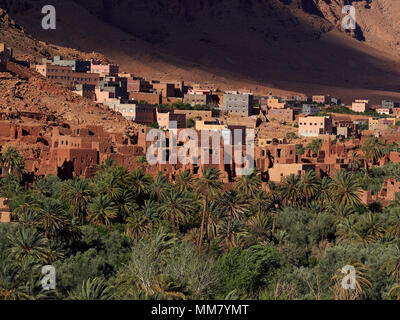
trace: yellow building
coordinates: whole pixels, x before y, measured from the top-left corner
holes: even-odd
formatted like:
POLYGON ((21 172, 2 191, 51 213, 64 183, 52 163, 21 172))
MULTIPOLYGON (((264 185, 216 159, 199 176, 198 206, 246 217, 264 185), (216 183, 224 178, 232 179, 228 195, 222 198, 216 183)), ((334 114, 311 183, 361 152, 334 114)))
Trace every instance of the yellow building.
POLYGON ((395 127, 397 119, 395 118, 382 118, 370 117, 369 120, 369 130, 373 130, 382 129, 380 130, 390 127, 395 127))
POLYGON ((224 129, 227 128, 227 125, 223 124, 218 121, 201 121, 199 120, 195 122, 195 129, 200 131, 201 130, 217 130, 219 131, 224 129))
POLYGON ((271 139, 273 138, 259 138, 257 142, 257 146, 262 147, 274 143, 272 142, 276 142, 280 144, 284 144, 286 143, 286 139, 284 138, 276 139, 278 138, 271 139))

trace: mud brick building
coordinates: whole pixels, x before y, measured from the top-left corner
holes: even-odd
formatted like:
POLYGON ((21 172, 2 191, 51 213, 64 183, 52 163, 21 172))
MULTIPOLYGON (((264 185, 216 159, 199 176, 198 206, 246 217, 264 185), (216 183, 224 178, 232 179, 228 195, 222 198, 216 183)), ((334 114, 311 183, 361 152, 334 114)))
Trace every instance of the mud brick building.
POLYGON ((158 105, 156 104, 161 104, 162 101, 161 94, 156 93, 138 92, 130 92, 129 95, 129 100, 133 100, 139 102, 143 101, 149 104, 158 105))
POLYGON ((86 84, 87 85, 97 85, 100 79, 100 75, 96 73, 92 73, 74 72, 71 66, 62 66, 47 64, 41 65, 36 65, 36 71, 38 72, 48 79, 52 80, 57 83, 68 85, 86 84))
POLYGON ((103 76, 99 81, 97 86, 100 90, 102 92, 110 92, 112 97, 120 99, 128 99, 127 86, 127 78, 115 76, 103 76))
POLYGON ((327 104, 331 102, 330 96, 328 95, 313 95, 312 98, 312 102, 320 104, 327 104))
POLYGON ((186 115, 186 119, 190 119, 188 118, 199 120, 208 120, 212 119, 212 111, 200 110, 183 110, 175 109, 174 112, 176 114, 184 114, 186 115))
POLYGON ((303 104, 302 109, 302 113, 306 115, 314 115, 320 112, 320 107, 318 105, 314 104, 303 104))
POLYGON ((157 122, 160 128, 165 129, 177 128, 186 128, 186 116, 185 114, 181 114, 175 113, 175 111, 171 109, 172 110, 160 110, 157 106, 156 111, 156 116, 157 122), (174 122, 176 122, 176 127, 174 123, 174 122))
POLYGON ((119 71, 119 66, 115 64, 107 64, 103 65, 100 61, 91 60, 91 67, 90 72, 98 74, 102 76, 109 75, 118 75, 119 71))
POLYGON ((294 119, 294 113, 293 109, 289 108, 285 108, 287 109, 272 109, 268 110, 267 116, 269 120, 276 119, 274 120, 283 121, 293 121, 294 119))
POLYGON ((148 80, 147 82, 145 79, 138 77, 129 76, 128 78, 127 76, 127 89, 129 93, 135 93, 139 92, 148 93, 152 92, 153 88, 153 87, 148 80))
POLYGON ((190 106, 201 105, 218 106, 219 101, 218 96, 209 94, 185 94, 184 97, 183 102, 192 105, 190 106))
POLYGON ((172 83, 163 82, 155 80, 151 81, 151 83, 153 88, 153 92, 155 92, 161 94, 163 98, 171 97, 175 97, 175 85, 172 83))
POLYGON ((369 101, 367 100, 354 100, 356 101, 352 103, 351 110, 355 112, 365 112, 369 110, 369 101))
POLYGON ((9 61, 13 56, 13 50, 6 47, 7 46, 3 43, 0 43, 0 72, 5 72, 7 69, 7 61, 9 61))
POLYGON ((122 104, 117 111, 118 111, 128 120, 134 121, 135 123, 146 124, 150 124, 156 121, 156 111, 154 105, 148 104, 122 104))
POLYGON ((75 90, 73 90, 73 92, 79 95, 89 99, 93 101, 96 101, 96 96, 95 92, 96 86, 94 85, 80 84, 75 86, 75 90))
POLYGON ((56 66, 62 66, 71 67, 73 72, 81 72, 86 73, 91 71, 91 63, 90 61, 78 60, 64 60, 62 56, 56 56, 52 59, 45 59, 47 58, 42 59, 42 63, 45 64, 50 64, 56 66))
POLYGON ((327 134, 332 134, 333 131, 332 118, 325 116, 321 117, 309 116, 304 117, 299 117, 299 128, 298 130, 299 136, 318 137, 316 136, 327 134))
POLYGON ((225 92, 223 100, 223 105, 222 110, 230 114, 244 116, 248 116, 252 115, 253 103, 253 94, 243 94, 236 92, 225 92))

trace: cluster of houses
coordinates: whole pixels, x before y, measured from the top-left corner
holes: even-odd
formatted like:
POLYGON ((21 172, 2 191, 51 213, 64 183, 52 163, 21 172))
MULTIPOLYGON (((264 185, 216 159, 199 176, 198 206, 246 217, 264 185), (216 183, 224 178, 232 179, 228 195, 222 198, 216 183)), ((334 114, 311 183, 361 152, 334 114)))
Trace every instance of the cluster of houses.
MULTIPOLYGON (((368 121, 362 119, 351 124, 346 121, 336 123, 330 116, 317 116, 326 106, 341 106, 341 100, 327 95, 315 95, 310 98, 299 96, 287 97, 283 98, 270 95, 266 96, 256 96, 250 90, 228 91, 222 92, 208 83, 195 83, 187 86, 184 81, 173 80, 169 81, 148 80, 126 73, 120 72, 118 64, 102 64, 98 61, 65 60, 61 57, 57 56, 52 59, 43 59, 42 65, 36 65, 36 70, 44 76, 56 82, 66 85, 76 93, 97 102, 106 105, 111 109, 119 112, 127 119, 141 124, 148 125, 155 123, 162 129, 179 128, 186 128, 188 119, 195 120, 195 128, 203 128, 207 126, 227 126, 218 119, 222 116, 250 118, 264 113, 268 121, 298 122, 298 136, 313 137, 324 135, 334 135, 346 138, 353 136, 357 133, 357 124, 364 122, 368 124, 370 129, 377 129, 387 127, 394 127, 397 115, 400 115, 400 105, 392 101, 382 101, 382 105, 373 108, 379 114, 387 116, 386 118, 371 117, 368 121), (170 105, 181 102, 182 108, 159 108, 160 105, 170 105), (195 108, 195 106, 206 106, 207 108, 195 108)), ((358 113, 363 113, 372 109, 368 100, 356 99, 348 109, 358 113)))
MULTIPOLYGON (((144 125, 129 133, 117 131, 105 131, 101 125, 96 126, 68 125, 50 128, 41 122, 31 121, 41 119, 39 114, 20 114, 26 121, 15 122, 8 120, 0 120, 0 146, 14 141, 36 145, 35 153, 24 155, 28 177, 33 182, 37 177, 52 174, 65 179, 75 176, 89 178, 94 176, 98 167, 104 160, 111 158, 117 164, 132 170, 141 167, 153 176, 161 171, 173 181, 180 171, 189 171, 198 177, 205 167, 213 166, 219 169, 227 186, 233 182, 243 164, 235 163, 204 164, 200 163, 186 164, 158 164, 150 166, 138 160, 145 156, 152 142, 146 141, 147 134, 152 129, 150 125, 156 122, 165 131, 167 142, 164 147, 169 155, 171 133, 174 128, 178 134, 187 126, 187 119, 196 119, 194 126, 200 137, 206 129, 222 133, 236 129, 257 128, 261 116, 267 121, 287 122, 298 127, 298 136, 311 140, 317 137, 323 141, 321 149, 315 154, 303 144, 290 139, 258 135, 254 152, 254 166, 260 170, 263 182, 273 181, 278 183, 291 174, 302 174, 309 170, 315 171, 318 177, 333 176, 338 170, 349 169, 354 152, 359 155, 361 167, 368 164, 361 147, 366 139, 372 135, 379 137, 383 142, 390 144, 400 142, 400 131, 387 129, 395 127, 399 104, 384 100, 381 106, 373 108, 383 116, 350 118, 321 115, 322 111, 331 106, 341 106, 341 100, 327 96, 314 96, 310 98, 299 96, 288 97, 258 96, 247 90, 221 92, 209 84, 195 84, 188 86, 182 81, 147 81, 142 78, 120 72, 118 65, 109 64, 104 65, 96 61, 65 60, 61 57, 55 57, 34 68, 47 78, 67 86, 79 94, 120 112, 128 119, 144 125), (178 102, 193 108, 160 108, 165 104, 171 104, 178 102), (361 124, 367 124, 368 128, 359 129, 361 124), (194 108, 200 105, 210 108, 194 108), (336 139, 341 137, 353 139, 336 139), (301 155, 299 149, 305 150, 301 155)), ((371 203, 377 199, 385 203, 394 199, 396 193, 400 191, 400 182, 388 178, 379 194, 373 199, 371 192, 365 192, 362 196, 365 203, 371 203)), ((364 112, 372 108, 367 100, 356 100, 351 106, 351 111, 364 112)), ((400 162, 400 153, 392 152, 381 160, 382 165, 389 161, 400 162)), ((10 50, 0 45, 0 66, 10 55, 10 50)), ((221 142, 221 155, 226 146, 221 142)), ((214 155, 211 146, 208 155, 214 155)), ((246 154, 245 144, 241 153, 246 154)))

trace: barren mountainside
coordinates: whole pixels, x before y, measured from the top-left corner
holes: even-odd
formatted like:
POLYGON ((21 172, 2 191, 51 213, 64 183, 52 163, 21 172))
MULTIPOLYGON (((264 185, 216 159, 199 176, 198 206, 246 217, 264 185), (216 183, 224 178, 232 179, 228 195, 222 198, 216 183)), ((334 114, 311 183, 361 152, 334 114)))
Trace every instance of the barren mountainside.
POLYGON ((74 48, 86 52, 96 51, 121 64, 122 69, 150 78, 169 79, 177 78, 188 81, 209 81, 224 89, 239 87, 251 88, 256 91, 280 93, 279 89, 310 94, 315 93, 332 93, 349 99, 356 95, 378 100, 383 97, 398 96, 400 77, 399 55, 400 41, 399 31, 400 1, 386 0, 351 1, 339 0, 149 0, 78 0, 51 1, 57 10, 57 30, 47 31, 41 28, 41 7, 49 1, 13 0, 0 0, 0 7, 7 10, 13 19, 35 38, 56 45, 74 48), (341 30, 342 8, 346 3, 356 6, 357 29, 353 37, 341 30))

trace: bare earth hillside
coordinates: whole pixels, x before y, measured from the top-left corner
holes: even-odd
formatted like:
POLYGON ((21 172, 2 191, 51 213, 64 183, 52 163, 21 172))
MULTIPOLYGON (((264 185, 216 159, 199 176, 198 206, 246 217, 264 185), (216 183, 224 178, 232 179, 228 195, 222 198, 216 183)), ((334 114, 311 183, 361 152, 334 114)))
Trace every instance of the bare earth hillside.
MULTIPOLYGON (((55 0, 50 2, 57 8, 57 30, 47 31, 41 28, 41 7, 50 1, 0 0, 0 7, 6 9, 14 20, 35 38, 59 46, 74 48, 84 52, 98 52, 119 63, 124 70, 153 79, 181 79, 187 81, 210 81, 222 89, 245 87, 264 93, 271 91, 275 94, 290 92, 313 94, 329 93, 341 96, 348 102, 355 97, 368 97, 375 102, 384 97, 399 98, 400 82, 400 37, 399 33, 400 1, 388 0, 349 1, 339 0, 179 0, 134 0, 112 1, 90 0, 55 0), (358 25, 354 38, 340 29, 343 3, 351 3, 355 6, 358 25)), ((14 45, 15 39, 8 39, 9 45, 14 45)), ((0 42, 6 36, 0 32, 0 42)), ((43 46, 51 54, 50 46, 43 46)))

